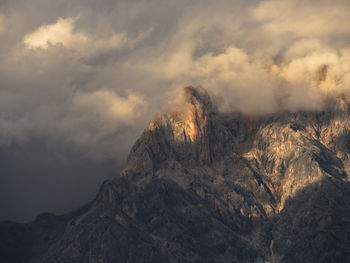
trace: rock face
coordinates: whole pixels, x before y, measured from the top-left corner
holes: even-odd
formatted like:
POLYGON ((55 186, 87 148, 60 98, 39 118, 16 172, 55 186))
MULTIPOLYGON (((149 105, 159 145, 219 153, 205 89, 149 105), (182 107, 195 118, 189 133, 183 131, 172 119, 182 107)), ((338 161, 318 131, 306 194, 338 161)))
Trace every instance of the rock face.
POLYGON ((204 90, 187 87, 185 91, 185 102, 182 108, 162 115, 151 122, 131 150, 125 170, 116 178, 103 184, 95 200, 79 210, 63 216, 41 215, 32 223, 22 224, 7 222, 0 223, 0 248, 1 262, 157 262, 350 262, 350 186, 349 182, 350 162, 350 105, 346 98, 338 98, 328 102, 329 107, 321 112, 285 112, 258 118, 248 117, 238 113, 226 115, 219 113, 204 90))

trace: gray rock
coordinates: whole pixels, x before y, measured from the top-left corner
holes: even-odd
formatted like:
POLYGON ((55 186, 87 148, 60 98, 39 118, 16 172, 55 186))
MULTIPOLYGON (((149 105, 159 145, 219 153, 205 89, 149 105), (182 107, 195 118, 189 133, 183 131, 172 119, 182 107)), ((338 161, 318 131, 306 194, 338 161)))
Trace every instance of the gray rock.
POLYGON ((38 216, 34 222, 26 224, 0 222, 0 246, 1 262, 224 262, 350 262, 350 222, 349 149, 350 103, 346 98, 340 97, 328 102, 328 107, 322 112, 282 112, 262 117, 245 116, 239 113, 225 114, 219 113, 204 90, 189 87, 185 89, 186 102, 183 109, 168 112, 152 121, 144 131, 131 150, 125 170, 116 178, 103 184, 95 200, 77 211, 61 216, 46 214, 38 216))

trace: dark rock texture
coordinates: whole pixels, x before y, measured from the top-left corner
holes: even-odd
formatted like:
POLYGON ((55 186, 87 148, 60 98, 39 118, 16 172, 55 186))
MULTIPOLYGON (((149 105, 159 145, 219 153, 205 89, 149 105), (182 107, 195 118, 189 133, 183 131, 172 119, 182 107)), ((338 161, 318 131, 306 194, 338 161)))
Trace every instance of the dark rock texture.
POLYGON ((321 112, 284 112, 258 118, 248 117, 238 113, 226 115, 219 113, 204 90, 187 87, 185 91, 186 103, 181 109, 169 112, 151 122, 132 148, 125 170, 116 178, 103 184, 95 200, 79 210, 61 217, 49 214, 40 215, 33 223, 21 224, 6 222, 0 223, 0 246, 1 262, 55 262, 59 263, 80 262, 241 262, 350 262, 350 186, 349 182, 350 162, 350 105, 347 99, 340 97, 329 101, 325 110, 321 112))

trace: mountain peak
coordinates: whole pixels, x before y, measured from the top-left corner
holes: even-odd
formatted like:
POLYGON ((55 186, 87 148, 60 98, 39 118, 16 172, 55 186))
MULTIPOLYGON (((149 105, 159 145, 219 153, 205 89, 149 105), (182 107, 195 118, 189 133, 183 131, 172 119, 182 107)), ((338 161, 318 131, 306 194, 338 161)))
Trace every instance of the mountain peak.
POLYGON ((184 89, 184 93, 188 103, 192 104, 194 108, 195 107, 197 108, 200 107, 203 111, 210 112, 216 112, 216 110, 207 91, 200 87, 195 87, 189 86, 185 88, 184 89))
POLYGON ((186 87, 172 105, 167 112, 157 117, 151 121, 132 150, 128 158, 129 162, 128 167, 142 167, 142 169, 149 168, 163 162, 159 161, 168 158, 192 163, 210 163, 214 155, 216 149, 222 149, 221 145, 215 145, 222 143, 222 139, 228 138, 228 134, 221 134, 223 130, 219 126, 222 124, 218 120, 218 113, 207 92, 203 88, 186 87))
POLYGON ((24 225, 9 223, 0 223, 0 252, 5 255, 5 262, 22 262, 23 255, 31 260, 25 262, 200 262, 279 262, 283 263, 304 262, 349 262, 350 210, 350 144, 350 125, 347 100, 341 98, 321 112, 282 112, 258 118, 249 118, 240 113, 222 114, 216 110, 207 92, 199 88, 186 87, 170 110, 151 121, 131 150, 125 170, 117 177, 103 184, 96 199, 86 206, 72 213, 58 217, 47 214, 39 216, 35 222, 24 225))
POLYGON ((193 144, 197 140, 204 135, 210 116, 215 115, 216 111, 208 93, 203 88, 185 87, 179 97, 166 113, 158 117, 151 121, 146 130, 151 131, 158 129, 164 128, 171 131, 171 136, 173 140, 177 142, 193 144))

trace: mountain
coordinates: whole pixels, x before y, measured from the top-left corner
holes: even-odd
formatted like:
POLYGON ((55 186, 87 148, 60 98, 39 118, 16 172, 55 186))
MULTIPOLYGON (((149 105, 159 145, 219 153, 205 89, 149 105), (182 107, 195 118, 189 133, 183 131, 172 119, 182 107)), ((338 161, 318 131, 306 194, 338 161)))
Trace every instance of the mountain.
POLYGON ((188 86, 184 91, 185 103, 178 109, 172 109, 151 121, 131 150, 126 167, 120 175, 102 185, 95 200, 78 210, 65 215, 41 214, 33 223, 21 224, 9 222, 0 222, 0 248, 1 262, 53 262, 57 263, 84 262, 211 262, 350 262, 350 186, 349 182, 350 162, 350 102, 344 97, 330 98, 325 109, 319 112, 306 111, 290 112, 281 112, 261 117, 250 117, 239 113, 223 114, 218 111, 206 91, 188 86))

